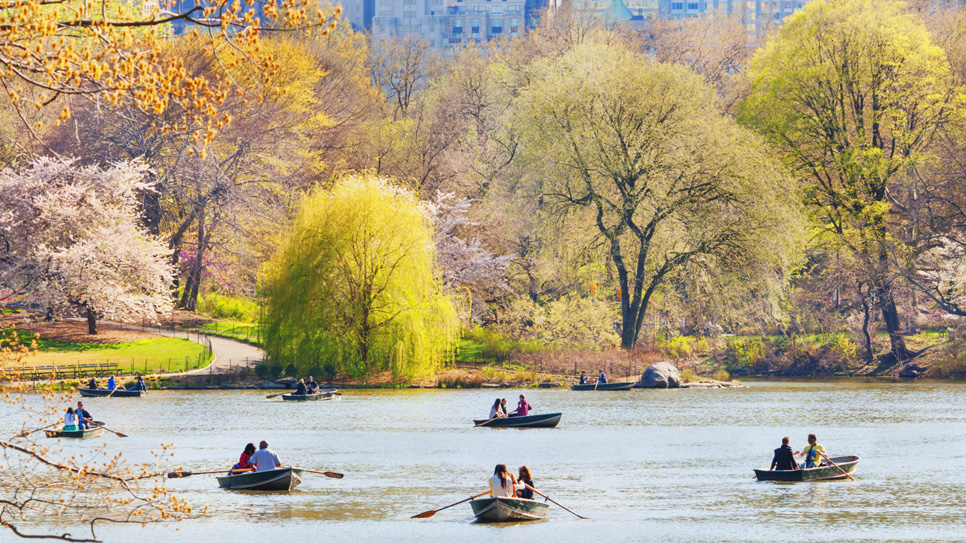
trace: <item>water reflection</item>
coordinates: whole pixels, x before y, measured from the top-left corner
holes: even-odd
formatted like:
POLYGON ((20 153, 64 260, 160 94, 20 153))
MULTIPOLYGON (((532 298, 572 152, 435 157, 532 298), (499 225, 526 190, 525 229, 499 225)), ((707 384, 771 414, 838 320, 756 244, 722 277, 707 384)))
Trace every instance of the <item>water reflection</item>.
MULTIPOLYGON (((98 439, 130 460, 147 460, 160 443, 174 442, 176 464, 195 471, 229 468, 247 442, 267 440, 285 464, 346 474, 341 481, 307 473, 297 491, 284 495, 221 490, 212 475, 165 481, 168 487, 197 506, 211 505, 211 516, 172 527, 104 527, 108 540, 135 537, 143 541, 273 541, 323 529, 327 537, 346 540, 547 541, 765 541, 810 540, 816 533, 823 542, 890 541, 963 541, 961 496, 966 480, 966 386, 950 383, 826 382, 761 382, 736 390, 688 390, 581 393, 562 390, 526 390, 528 400, 542 412, 563 411, 560 425, 554 430, 474 429, 472 419, 485 416, 496 394, 489 390, 346 391, 342 402, 283 403, 266 400, 261 392, 156 392, 141 400, 85 399, 96 418, 133 437, 98 439), (533 471, 537 488, 591 520, 580 520, 553 505, 547 521, 502 526, 474 523, 469 504, 457 505, 425 520, 409 520, 414 514, 446 505, 483 491, 496 463, 506 463, 513 470, 526 463, 533 471), (808 432, 815 432, 831 456, 855 454, 861 457, 855 481, 785 484, 755 482, 752 468, 767 466, 782 436, 791 436, 793 448, 802 449, 808 432)), ((521 391, 499 390, 497 394, 513 399, 521 391)))

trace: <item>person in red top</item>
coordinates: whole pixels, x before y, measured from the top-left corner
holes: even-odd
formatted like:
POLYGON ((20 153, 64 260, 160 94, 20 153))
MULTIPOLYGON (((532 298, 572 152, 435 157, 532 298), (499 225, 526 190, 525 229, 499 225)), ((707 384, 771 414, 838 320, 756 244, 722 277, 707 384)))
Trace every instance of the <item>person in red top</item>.
POLYGON ((248 443, 240 457, 239 462, 234 465, 230 474, 234 474, 234 470, 249 470, 255 468, 249 461, 250 457, 255 453, 256 449, 253 443, 248 443))
POLYGON ((521 394, 518 404, 517 410, 509 415, 510 417, 521 416, 527 416, 528 412, 533 409, 531 405, 526 401, 525 395, 521 394))

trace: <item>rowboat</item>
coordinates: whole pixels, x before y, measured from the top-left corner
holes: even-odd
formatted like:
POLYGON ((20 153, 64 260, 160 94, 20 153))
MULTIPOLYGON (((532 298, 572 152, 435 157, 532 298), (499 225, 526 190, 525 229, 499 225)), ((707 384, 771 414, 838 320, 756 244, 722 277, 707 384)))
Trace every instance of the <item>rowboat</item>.
POLYGON ((303 470, 290 467, 265 471, 244 473, 229 476, 217 477, 220 488, 236 490, 269 491, 290 491, 300 484, 303 470))
MULTIPOLYGON (((847 477, 837 468, 830 465, 823 465, 818 467, 796 470, 778 470, 758 469, 754 470, 758 481, 770 481, 795 482, 842 479, 847 477)), ((854 456, 831 457, 831 461, 850 474, 855 472, 860 457, 854 456)))
POLYGON ((626 390, 630 390, 635 384, 635 382, 621 382, 619 383, 606 383, 594 384, 572 385, 571 389, 575 391, 603 391, 626 390))
POLYGON ((492 497, 475 500, 471 500, 470 504, 478 522, 501 522, 535 520, 545 519, 549 508, 547 504, 533 500, 502 497, 492 497))
POLYGON ((100 436, 104 430, 100 426, 83 430, 68 431, 58 430, 50 430, 44 432, 48 438, 90 438, 100 436))
POLYGON ((311 401, 334 400, 341 400, 341 394, 336 392, 339 389, 328 389, 326 390, 311 394, 283 394, 282 399, 286 401, 311 401))
POLYGON ((143 391, 130 389, 131 390, 123 390, 117 389, 113 391, 105 389, 98 389, 80 388, 79 391, 82 397, 108 397, 106 396, 115 397, 140 397, 143 391))
POLYGON ((561 413, 550 413, 546 414, 532 415, 513 417, 499 418, 491 420, 487 419, 474 420, 474 424, 481 427, 502 428, 554 428, 559 422, 561 417, 561 413))

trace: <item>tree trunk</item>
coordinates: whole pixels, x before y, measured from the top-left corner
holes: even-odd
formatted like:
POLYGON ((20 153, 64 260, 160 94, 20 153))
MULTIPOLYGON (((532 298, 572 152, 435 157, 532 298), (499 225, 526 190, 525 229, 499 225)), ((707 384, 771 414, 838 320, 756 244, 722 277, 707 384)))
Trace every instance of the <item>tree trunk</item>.
POLYGON ((867 297, 861 291, 861 286, 859 292, 861 298, 864 311, 864 319, 862 327, 862 331, 865 337, 866 355, 867 360, 871 363, 874 359, 874 354, 872 346, 871 336, 869 332, 869 325, 871 313, 871 308, 867 297))
POLYGON ((198 212, 198 241, 195 256, 190 269, 178 307, 192 312, 196 309, 204 265, 203 261, 205 256, 206 248, 209 239, 205 226, 205 214, 203 209, 198 212))
POLYGON ((90 307, 91 306, 86 306, 87 310, 87 320, 89 332, 88 331, 89 335, 97 335, 97 312, 90 307))
POLYGON ((896 363, 911 358, 911 354, 906 347, 901 332, 900 320, 895 302, 892 296, 891 291, 883 288, 879 291, 881 295, 880 300, 880 308, 890 338, 891 350, 896 359, 896 363))

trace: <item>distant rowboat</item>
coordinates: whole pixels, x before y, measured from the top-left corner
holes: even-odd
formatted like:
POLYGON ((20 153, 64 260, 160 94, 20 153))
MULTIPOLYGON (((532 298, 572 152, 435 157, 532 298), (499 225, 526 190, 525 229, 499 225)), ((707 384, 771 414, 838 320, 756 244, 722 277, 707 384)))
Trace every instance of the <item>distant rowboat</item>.
POLYGON ((235 490, 270 491, 290 491, 300 484, 303 470, 291 467, 283 468, 258 472, 252 472, 220 477, 216 477, 220 487, 235 490))
POLYGON ((550 413, 546 414, 532 415, 514 417, 498 418, 491 420, 486 419, 474 420, 474 424, 481 427, 502 428, 554 428, 559 422, 561 417, 561 413, 550 413))
POLYGON ((626 390, 630 390, 635 384, 635 382, 622 382, 620 383, 606 383, 594 384, 572 385, 571 389, 575 391, 605 391, 626 390))
POLYGON ((502 522, 536 520, 546 519, 549 507, 547 504, 533 500, 501 497, 492 497, 475 500, 471 500, 470 504, 477 520, 481 522, 502 522))
POLYGON ((106 389, 98 389, 80 388, 79 391, 82 397, 140 397, 143 391, 130 389, 131 390, 125 390, 117 389, 113 391, 106 389))
POLYGON ((807 481, 829 480, 846 478, 842 471, 851 474, 855 472, 860 457, 854 456, 833 457, 831 460, 842 470, 830 465, 826 465, 813 468, 794 470, 778 470, 754 469, 758 481, 800 482, 807 481))
POLYGON ((83 430, 67 431, 59 430, 61 431, 51 430, 45 431, 45 435, 49 438, 90 438, 100 436, 104 430, 100 426, 83 430))
POLYGON ((341 394, 336 392, 339 389, 328 389, 326 390, 311 394, 283 394, 282 399, 286 401, 311 401, 334 400, 341 400, 341 394))

